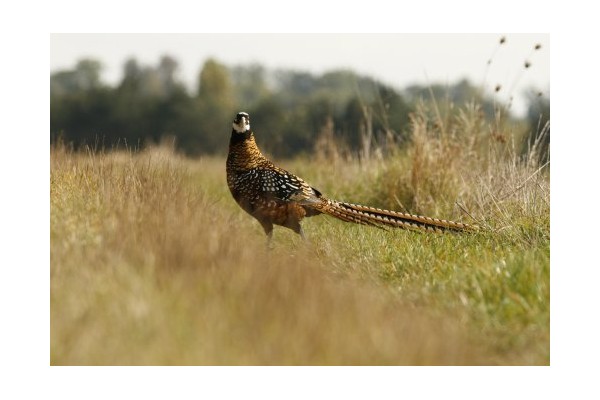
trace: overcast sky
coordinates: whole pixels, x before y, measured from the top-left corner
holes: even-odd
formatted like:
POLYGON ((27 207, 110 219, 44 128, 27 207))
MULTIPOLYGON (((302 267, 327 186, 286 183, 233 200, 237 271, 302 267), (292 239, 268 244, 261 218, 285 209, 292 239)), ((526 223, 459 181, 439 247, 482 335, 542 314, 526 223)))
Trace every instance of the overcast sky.
POLYGON ((51 34, 50 72, 73 67, 77 60, 87 56, 99 59, 104 64, 103 79, 112 85, 121 79, 124 60, 134 56, 141 64, 156 65, 161 55, 171 55, 180 63, 179 78, 191 87, 195 87, 199 70, 206 59, 211 56, 228 65, 258 63, 268 68, 287 68, 318 73, 333 69, 348 68, 362 74, 368 75, 400 89, 414 83, 453 83, 462 78, 467 78, 477 85, 483 84, 490 91, 498 84, 503 86, 498 95, 505 102, 510 96, 514 97, 513 111, 520 114, 524 111, 523 92, 532 88, 549 95, 550 83, 549 34, 499 34, 51 34), (499 38, 506 36, 505 44, 499 47, 499 38), (542 44, 541 50, 533 51, 535 44, 542 44), (524 64, 526 60, 532 64, 526 71, 524 64))

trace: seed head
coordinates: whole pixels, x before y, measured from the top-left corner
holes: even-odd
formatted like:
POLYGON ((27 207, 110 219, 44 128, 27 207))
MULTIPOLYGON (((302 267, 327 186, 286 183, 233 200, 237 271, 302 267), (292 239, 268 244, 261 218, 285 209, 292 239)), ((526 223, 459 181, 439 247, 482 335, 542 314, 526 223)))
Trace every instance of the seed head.
POLYGON ((500 39, 499 43, 502 45, 503 44, 506 42, 506 37, 504 36, 503 35, 500 39))
POLYGON ((501 90, 502 86, 499 84, 498 83, 495 87, 495 92, 499 92, 501 90))
POLYGON ((528 61, 525 61, 524 65, 527 70, 531 65, 532 64, 528 61))
POLYGON ((534 50, 538 50, 541 49, 542 45, 541 47, 541 44, 537 43, 534 48, 534 50))

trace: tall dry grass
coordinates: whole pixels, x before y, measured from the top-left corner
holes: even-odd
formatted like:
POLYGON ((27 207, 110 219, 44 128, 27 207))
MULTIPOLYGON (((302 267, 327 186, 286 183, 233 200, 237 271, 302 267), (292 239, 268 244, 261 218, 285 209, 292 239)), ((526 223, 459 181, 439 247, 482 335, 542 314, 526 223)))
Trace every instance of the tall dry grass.
POLYGON ((223 158, 185 159, 164 146, 137 152, 102 152, 72 153, 66 145, 51 148, 51 361, 52 365, 224 365, 383 365, 544 364, 549 361, 549 182, 547 168, 517 154, 505 128, 506 141, 496 139, 475 108, 469 108, 442 123, 433 123, 425 111, 414 116, 412 145, 391 155, 367 160, 333 156, 327 167, 301 159, 282 163, 329 195, 374 205, 479 223, 491 229, 479 235, 464 237, 457 235, 430 236, 404 232, 383 232, 316 217, 303 223, 310 238, 305 244, 290 232, 275 229, 275 250, 267 252, 261 228, 237 207, 226 188, 223 158))
POLYGON ((406 146, 365 149, 354 156, 343 146, 336 146, 332 133, 334 128, 328 127, 317 143, 318 162, 329 166, 315 173, 312 161, 301 160, 299 164, 293 164, 293 168, 302 171, 315 181, 324 182, 324 189, 335 197, 349 198, 353 201, 373 204, 379 207, 479 224, 489 229, 499 231, 520 226, 536 224, 549 231, 549 154, 549 148, 542 145, 549 132, 549 125, 541 127, 536 140, 523 154, 521 150, 528 134, 527 127, 512 121, 499 110, 495 121, 487 121, 481 108, 475 103, 459 107, 451 103, 444 106, 446 113, 439 111, 436 105, 421 104, 411 116, 410 141, 406 146), (376 154, 371 158, 359 157, 363 154, 376 154))
POLYGON ((245 215, 233 212, 233 205, 223 189, 212 190, 224 184, 221 160, 190 161, 161 150, 150 150, 140 153, 76 154, 58 146, 51 151, 51 359, 53 365, 127 364, 276 365, 299 364, 475 364, 490 362, 489 356, 470 341, 462 326, 451 318, 432 317, 426 309, 407 304, 376 285, 340 278, 326 269, 327 257, 319 257, 313 248, 300 244, 266 253, 264 236, 259 235, 245 215))

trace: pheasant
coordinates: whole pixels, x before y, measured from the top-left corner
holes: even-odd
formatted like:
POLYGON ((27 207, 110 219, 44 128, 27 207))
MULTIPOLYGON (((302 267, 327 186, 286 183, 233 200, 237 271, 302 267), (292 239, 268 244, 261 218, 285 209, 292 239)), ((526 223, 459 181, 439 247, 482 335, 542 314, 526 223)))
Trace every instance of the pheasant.
POLYGON ((275 165, 263 155, 257 146, 253 132, 250 127, 250 117, 248 113, 239 112, 233 121, 228 155, 226 163, 227 183, 233 197, 242 209, 259 221, 263 228, 270 243, 274 225, 279 225, 290 229, 305 238, 300 222, 304 218, 324 213, 343 221, 383 228, 393 227, 430 232, 451 232, 478 231, 478 227, 473 225, 359 205, 326 198, 321 192, 293 174, 275 165))

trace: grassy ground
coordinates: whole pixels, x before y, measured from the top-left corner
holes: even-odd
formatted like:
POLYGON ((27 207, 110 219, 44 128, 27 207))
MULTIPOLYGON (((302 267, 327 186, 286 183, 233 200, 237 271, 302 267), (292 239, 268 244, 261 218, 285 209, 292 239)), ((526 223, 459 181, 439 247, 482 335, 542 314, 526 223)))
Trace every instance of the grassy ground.
POLYGON ((242 212, 232 200, 225 183, 224 158, 186 159, 160 147, 139 153, 74 153, 59 145, 51 149, 51 364, 56 365, 122 364, 281 365, 374 365, 549 364, 549 175, 532 158, 519 163, 509 142, 495 141, 480 131, 464 136, 465 124, 459 120, 445 124, 443 133, 417 119, 413 123, 414 143, 406 150, 362 161, 335 156, 327 160, 301 159, 280 163, 331 197, 474 223, 473 219, 487 229, 481 233, 466 235, 387 231, 344 223, 322 215, 304 220, 307 243, 284 228, 275 229, 274 249, 267 253, 264 234, 258 223, 242 212))

